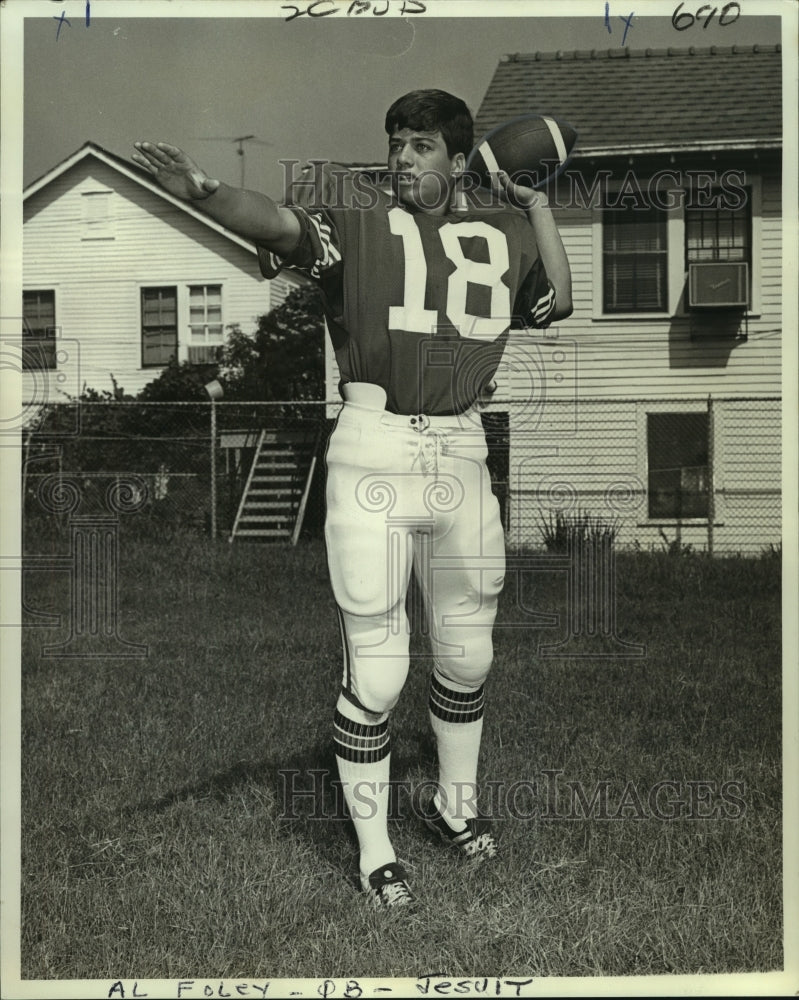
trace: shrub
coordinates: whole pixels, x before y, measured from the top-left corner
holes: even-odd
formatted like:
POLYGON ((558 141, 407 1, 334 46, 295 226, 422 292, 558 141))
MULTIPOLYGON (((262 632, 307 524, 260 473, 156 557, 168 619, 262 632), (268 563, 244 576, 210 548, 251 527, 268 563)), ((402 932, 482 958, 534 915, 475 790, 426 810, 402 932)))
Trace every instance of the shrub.
POLYGON ((540 516, 539 527, 545 547, 547 551, 560 553, 568 551, 577 544, 588 542, 608 541, 613 544, 618 535, 619 529, 618 520, 607 521, 597 515, 593 515, 586 511, 579 509, 570 515, 562 511, 550 512, 548 517, 540 516))

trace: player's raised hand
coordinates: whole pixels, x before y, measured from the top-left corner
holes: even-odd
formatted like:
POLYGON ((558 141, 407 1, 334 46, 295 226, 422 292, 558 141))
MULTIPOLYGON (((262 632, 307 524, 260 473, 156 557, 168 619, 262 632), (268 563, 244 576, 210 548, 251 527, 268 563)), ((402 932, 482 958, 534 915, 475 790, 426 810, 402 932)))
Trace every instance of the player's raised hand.
POLYGON ((525 210, 548 206, 548 199, 545 193, 528 186, 522 185, 512 181, 507 172, 501 171, 492 175, 492 183, 496 185, 497 190, 504 191, 511 203, 525 210))
POLYGON ((133 146, 138 151, 131 155, 134 161, 147 169, 165 190, 182 200, 203 200, 215 192, 220 186, 220 181, 208 177, 188 155, 178 147, 164 142, 153 143, 144 141, 136 141, 133 146))

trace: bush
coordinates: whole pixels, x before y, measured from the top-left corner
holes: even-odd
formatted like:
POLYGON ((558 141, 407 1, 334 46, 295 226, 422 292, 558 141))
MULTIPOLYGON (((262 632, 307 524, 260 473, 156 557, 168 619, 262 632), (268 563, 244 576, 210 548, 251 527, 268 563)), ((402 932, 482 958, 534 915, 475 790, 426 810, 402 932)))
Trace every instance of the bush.
POLYGON ((619 528, 617 519, 609 522, 586 511, 579 509, 572 514, 567 514, 562 511, 550 512, 548 518, 542 516, 539 520, 539 528, 545 546, 548 552, 563 553, 569 551, 580 543, 608 541, 612 545, 618 536, 619 528))
POLYGON ((258 319, 258 326, 253 334, 245 333, 236 325, 232 326, 219 358, 219 376, 225 387, 226 398, 234 400, 293 401, 323 400, 325 392, 324 345, 325 332, 321 294, 315 286, 303 285, 291 291, 282 304, 258 319))
POLYGON ((207 402, 208 398, 204 386, 218 376, 218 366, 214 364, 197 364, 186 361, 179 363, 173 358, 155 380, 146 385, 138 394, 138 398, 145 401, 207 402))

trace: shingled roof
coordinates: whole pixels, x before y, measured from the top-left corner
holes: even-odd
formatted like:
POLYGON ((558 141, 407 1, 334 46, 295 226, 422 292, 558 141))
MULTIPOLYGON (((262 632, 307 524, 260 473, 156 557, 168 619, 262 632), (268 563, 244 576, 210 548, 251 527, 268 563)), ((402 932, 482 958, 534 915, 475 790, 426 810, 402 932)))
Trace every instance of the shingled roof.
POLYGON ((781 146, 781 46, 748 46, 632 50, 619 48, 507 55, 502 57, 476 118, 476 136, 481 136, 509 118, 532 111, 566 120, 577 129, 579 137, 575 155, 703 149, 775 148, 781 146))

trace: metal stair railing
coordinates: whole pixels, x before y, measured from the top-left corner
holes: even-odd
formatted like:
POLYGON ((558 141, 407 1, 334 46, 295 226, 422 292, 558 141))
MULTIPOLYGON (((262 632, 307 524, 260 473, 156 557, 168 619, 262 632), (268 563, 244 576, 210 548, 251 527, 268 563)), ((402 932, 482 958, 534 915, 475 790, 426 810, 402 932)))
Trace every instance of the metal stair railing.
POLYGON ((262 428, 256 446, 255 453, 242 494, 232 529, 228 541, 232 543, 236 534, 242 515, 246 506, 251 484, 254 476, 261 450, 266 434, 266 430, 262 428))
POLYGON ((292 546, 296 546, 301 531, 314 474, 322 435, 323 427, 320 423, 314 443, 308 473, 300 502, 292 536, 291 541, 292 546))

